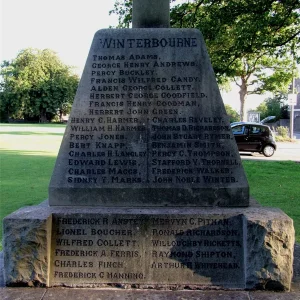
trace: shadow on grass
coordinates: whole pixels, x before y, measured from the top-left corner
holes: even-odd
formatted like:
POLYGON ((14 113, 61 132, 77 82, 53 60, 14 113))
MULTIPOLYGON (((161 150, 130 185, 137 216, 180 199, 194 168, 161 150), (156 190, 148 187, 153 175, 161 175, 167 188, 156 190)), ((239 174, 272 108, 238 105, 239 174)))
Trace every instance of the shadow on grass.
POLYGON ((66 127, 66 123, 62 124, 63 123, 2 123, 1 122, 0 127, 23 127, 21 128, 31 127, 36 126, 34 127, 51 128, 60 128, 66 127))
POLYGON ((26 156, 26 159, 28 159, 28 156, 32 156, 34 157, 38 156, 43 157, 51 157, 52 159, 57 156, 56 154, 50 155, 48 151, 36 151, 18 150, 12 150, 0 149, 0 157, 1 161, 5 156, 9 156, 11 155, 18 156, 16 155, 26 156))
MULTIPOLYGON (((56 155, 50 155, 47 152, 43 153, 40 151, 31 151, 1 150, 0 154, 1 158, 0 187, 1 192, 0 211, 0 222, 2 225, 2 219, 11 213, 22 207, 36 205, 40 203, 46 199, 48 194, 48 187, 56 159, 56 155)), ((2 226, 0 226, 0 241, 2 238, 2 226)))
POLYGON ((64 133, 63 132, 61 133, 42 132, 38 132, 24 131, 8 131, 6 132, 0 132, 0 134, 13 135, 45 135, 43 136, 50 135, 59 136, 63 136, 64 133))
MULTIPOLYGON (((1 156, 1 173, 0 171, 1 184, 5 183, 9 183, 11 185, 19 185, 19 181, 23 181, 35 183, 44 178, 49 180, 53 170, 55 161, 56 159, 56 155, 52 155, 45 151, 41 151, 11 150, 1 150, 0 154, 1 156)), ((30 195, 24 192, 23 195, 30 195)))

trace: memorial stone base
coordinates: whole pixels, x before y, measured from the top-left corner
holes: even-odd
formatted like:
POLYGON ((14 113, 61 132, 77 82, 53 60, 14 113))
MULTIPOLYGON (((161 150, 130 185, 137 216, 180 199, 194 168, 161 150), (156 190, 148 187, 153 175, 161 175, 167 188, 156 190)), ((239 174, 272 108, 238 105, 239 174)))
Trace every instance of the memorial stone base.
POLYGON ((7 286, 43 286, 100 287, 113 286, 131 288, 164 288, 169 289, 206 288, 289 290, 292 276, 294 237, 293 221, 279 209, 260 207, 255 204, 247 208, 159 208, 128 209, 124 208, 79 208, 51 207, 45 202, 38 206, 23 208, 4 218, 4 253, 5 281, 7 286))

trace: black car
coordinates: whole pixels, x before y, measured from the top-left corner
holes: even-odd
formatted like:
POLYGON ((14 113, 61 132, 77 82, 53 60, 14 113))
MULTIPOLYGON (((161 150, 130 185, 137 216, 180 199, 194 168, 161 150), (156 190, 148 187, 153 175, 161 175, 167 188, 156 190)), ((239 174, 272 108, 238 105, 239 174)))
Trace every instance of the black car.
POLYGON ((272 132, 268 126, 259 123, 243 122, 235 122, 231 124, 232 131, 235 137, 236 142, 238 147, 238 150, 242 152, 258 152, 264 154, 267 158, 273 155, 277 147, 272 132))

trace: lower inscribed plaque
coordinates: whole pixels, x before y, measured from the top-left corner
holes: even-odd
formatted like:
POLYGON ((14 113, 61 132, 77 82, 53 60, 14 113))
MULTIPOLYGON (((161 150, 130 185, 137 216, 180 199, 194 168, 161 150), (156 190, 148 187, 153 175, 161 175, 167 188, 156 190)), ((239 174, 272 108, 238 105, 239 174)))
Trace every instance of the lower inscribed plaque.
POLYGON ((201 215, 165 214, 146 215, 136 214, 85 214, 53 214, 53 222, 50 285, 72 285, 123 284, 193 284, 241 288, 245 287, 244 262, 244 235, 243 216, 205 214, 201 215))

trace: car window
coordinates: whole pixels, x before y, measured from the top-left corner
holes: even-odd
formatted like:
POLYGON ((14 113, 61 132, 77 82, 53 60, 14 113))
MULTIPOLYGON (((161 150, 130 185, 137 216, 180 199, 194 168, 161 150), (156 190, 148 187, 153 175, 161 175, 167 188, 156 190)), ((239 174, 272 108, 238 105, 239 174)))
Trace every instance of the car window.
POLYGON ((250 129, 250 134, 260 134, 261 132, 261 127, 252 125, 248 128, 250 129))
POLYGON ((248 129, 245 127, 247 126, 241 125, 237 126, 236 126, 232 128, 232 130, 233 134, 238 135, 246 134, 248 133, 248 129))
POLYGON ((261 126, 255 125, 251 125, 249 129, 251 131, 249 131, 251 135, 261 135, 267 131, 267 128, 261 126))

